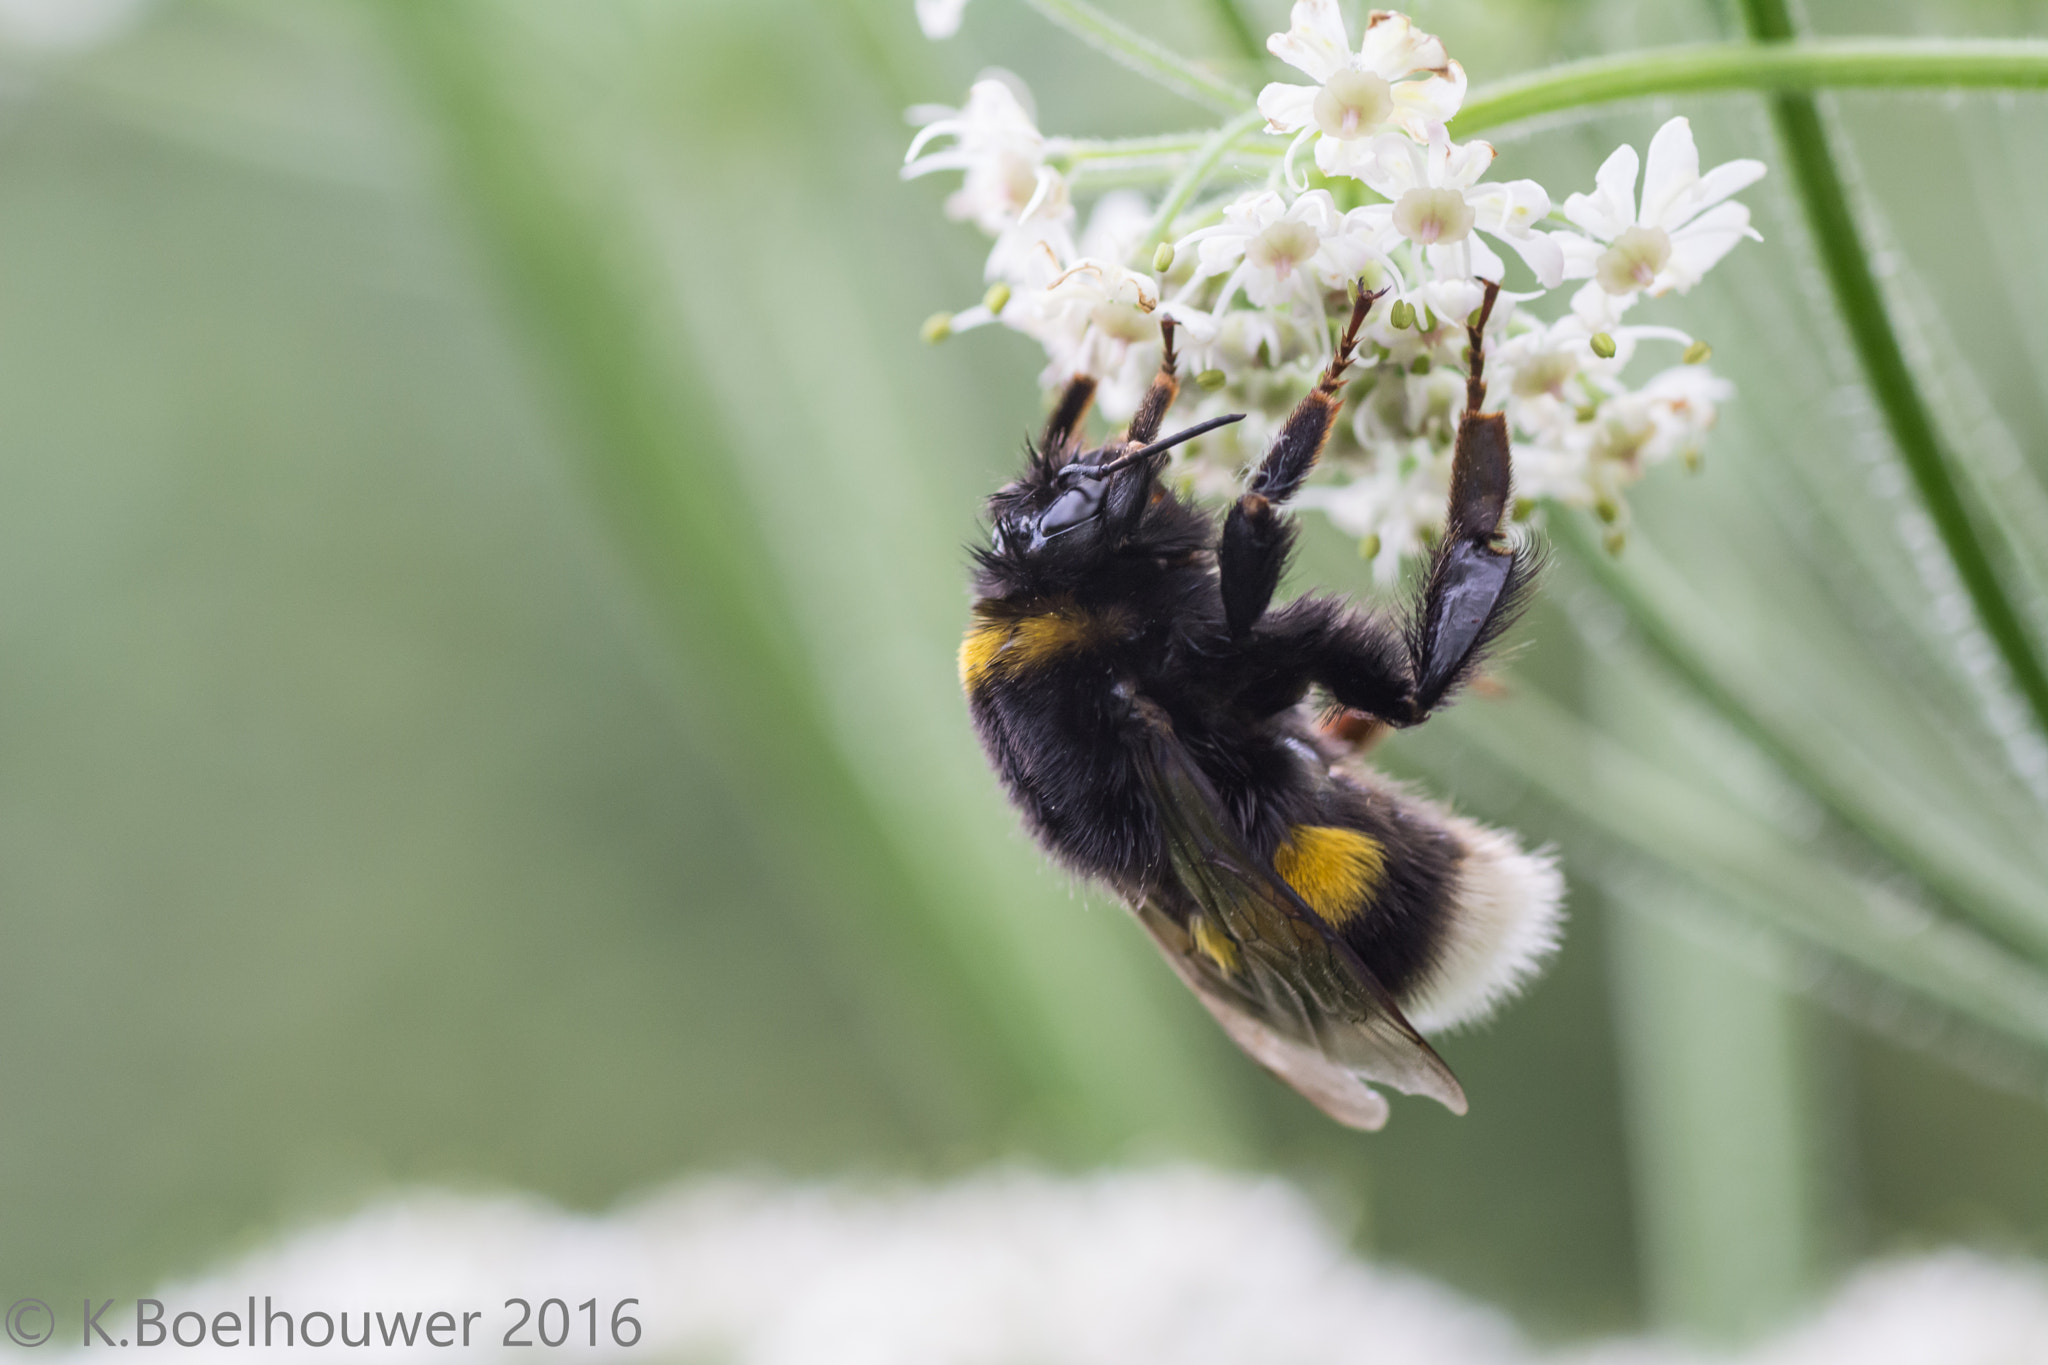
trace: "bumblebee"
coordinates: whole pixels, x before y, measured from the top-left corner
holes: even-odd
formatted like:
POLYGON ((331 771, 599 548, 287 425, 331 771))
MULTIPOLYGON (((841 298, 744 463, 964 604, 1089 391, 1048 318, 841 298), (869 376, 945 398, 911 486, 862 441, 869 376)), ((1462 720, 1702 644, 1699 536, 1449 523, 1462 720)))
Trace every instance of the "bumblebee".
POLYGON ((1160 481, 1168 450, 1241 414, 1158 437, 1178 393, 1174 323, 1162 319, 1163 364, 1122 437, 1081 449, 1095 382, 1076 376, 1064 389, 1022 476, 989 498, 990 543, 975 553, 973 618, 959 653, 961 679, 982 745, 1033 835, 1058 862, 1115 890, 1177 972, 1242 1050, 1343 1125, 1378 1130, 1390 1109, 1374 1082, 1466 1112, 1463 1088, 1421 1033, 1479 1019, 1527 979, 1557 942, 1563 883, 1551 859, 1380 776, 1318 716, 1311 694, 1371 729, 1418 725, 1459 691, 1526 599, 1535 563, 1500 534, 1512 484, 1506 419, 1484 411, 1483 330, 1498 288, 1490 283, 1471 326, 1467 399, 1456 441, 1446 529, 1403 620, 1386 620, 1323 594, 1272 604, 1296 534, 1283 508, 1315 466, 1340 409, 1360 330, 1379 296, 1361 287, 1321 378, 1292 411, 1221 524, 1160 481))

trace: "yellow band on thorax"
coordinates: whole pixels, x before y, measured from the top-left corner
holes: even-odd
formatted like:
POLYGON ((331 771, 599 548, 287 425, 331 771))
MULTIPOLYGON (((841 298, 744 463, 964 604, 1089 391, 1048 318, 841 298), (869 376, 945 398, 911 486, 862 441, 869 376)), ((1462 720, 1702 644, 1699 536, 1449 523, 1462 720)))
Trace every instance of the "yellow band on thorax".
POLYGON ((1012 673, 1032 669, 1067 654, 1096 645, 1116 634, 1116 623, 1111 617, 1080 608, 1069 599, 1058 599, 1042 611, 1017 617, 983 617, 970 627, 958 652, 962 687, 972 692, 998 673, 1012 673))

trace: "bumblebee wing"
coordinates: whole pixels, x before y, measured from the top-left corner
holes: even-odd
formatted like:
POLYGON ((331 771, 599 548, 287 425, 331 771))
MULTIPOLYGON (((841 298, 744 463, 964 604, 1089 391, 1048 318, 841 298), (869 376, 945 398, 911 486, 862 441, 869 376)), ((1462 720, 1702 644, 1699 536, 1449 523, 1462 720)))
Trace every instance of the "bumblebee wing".
POLYGON ((1408 1094, 1427 1095, 1462 1115, 1466 1097, 1450 1069, 1412 1026, 1368 966, 1270 867, 1250 853, 1225 817, 1215 791, 1179 740, 1163 710, 1142 699, 1137 704, 1139 766, 1160 816, 1169 862, 1206 944, 1157 898, 1140 907, 1138 916, 1180 975, 1239 1046, 1333 1118, 1356 1128, 1377 1129, 1387 1119, 1387 1103, 1365 1083, 1377 1080, 1408 1094))

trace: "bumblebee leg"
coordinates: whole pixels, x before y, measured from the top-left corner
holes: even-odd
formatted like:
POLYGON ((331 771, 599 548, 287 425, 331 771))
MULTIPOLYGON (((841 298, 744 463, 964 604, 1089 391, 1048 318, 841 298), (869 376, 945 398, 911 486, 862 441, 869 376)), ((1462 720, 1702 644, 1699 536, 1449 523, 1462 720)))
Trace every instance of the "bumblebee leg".
POLYGON ((1350 319, 1318 384, 1295 407, 1250 481, 1248 491, 1240 497, 1227 516, 1218 550, 1224 607, 1231 636, 1242 639, 1268 607, 1292 547, 1294 530, 1277 515, 1276 506, 1291 498, 1318 460, 1341 405, 1341 392, 1363 322, 1380 294, 1358 289, 1350 319))
POLYGON ((1294 495, 1318 459, 1341 405, 1341 392, 1356 349, 1358 334, 1372 306, 1384 291, 1367 292, 1361 287, 1357 291, 1349 321, 1318 383, 1296 406, 1250 480, 1248 491, 1275 503, 1284 503, 1294 495))
POLYGON ((1475 670, 1486 649, 1513 620, 1523 603, 1533 570, 1527 555, 1496 543, 1510 499, 1512 470, 1508 428, 1503 414, 1480 412, 1485 396, 1482 332, 1499 288, 1489 281, 1477 325, 1469 328, 1471 358, 1466 409, 1457 435, 1445 534, 1436 551, 1412 620, 1409 642, 1416 682, 1411 716, 1397 718, 1408 724, 1420 721, 1475 670))
POLYGON ((1163 346, 1161 367, 1128 426, 1126 440, 1133 446, 1147 445, 1156 439, 1165 415, 1178 395, 1179 385, 1176 374, 1175 323, 1171 318, 1162 318, 1160 322, 1163 346))
POLYGON ((1078 430, 1091 407, 1096 393, 1097 380, 1085 375, 1076 375, 1069 381, 1048 421, 1039 445, 1043 458, 1055 464, 1065 462, 1078 430))
POLYGON ((1227 515, 1218 550, 1220 586, 1228 631, 1234 639, 1243 640, 1267 610, 1294 545, 1295 527, 1280 516, 1269 498, 1249 492, 1241 496, 1227 515))
POLYGON ((1305 596, 1266 616, 1243 643, 1250 676, 1238 700, 1256 713, 1269 714, 1294 704, 1311 683, 1319 684, 1338 705, 1394 720, 1408 715, 1414 688, 1408 642, 1397 625, 1354 610, 1338 599, 1305 596))

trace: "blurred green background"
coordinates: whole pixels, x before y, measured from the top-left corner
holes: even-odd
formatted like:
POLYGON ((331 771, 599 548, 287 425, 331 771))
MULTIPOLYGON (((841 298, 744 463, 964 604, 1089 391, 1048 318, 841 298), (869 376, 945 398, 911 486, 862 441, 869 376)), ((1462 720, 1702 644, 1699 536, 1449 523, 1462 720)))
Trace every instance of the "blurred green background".
MULTIPOLYGON (((991 62, 1030 81, 1047 131, 1110 135, 1198 126, 1204 113, 1135 80, 1012 0, 973 0, 960 39, 925 43, 904 0, 162 0, 89 50, 9 49, 0 85, 0 1288, 50 1299, 129 1293, 404 1183, 524 1189, 590 1209, 693 1171, 940 1175, 1003 1159, 1078 1167, 1189 1158, 1299 1179, 1362 1248, 1503 1304, 1547 1339, 1660 1322, 1730 1332, 1783 1311, 1858 1257, 1949 1241, 2048 1253, 2048 1128, 2039 1052, 1873 983, 1785 915, 1831 898, 1948 911, 1677 676, 1584 562, 1564 555, 1495 698, 1387 745, 1387 765, 1564 852, 1574 922, 1550 977, 1487 1030, 1442 1044, 1474 1100, 1466 1119, 1410 1101, 1372 1138, 1337 1130, 1235 1053, 1114 906, 1049 869, 1017 829, 977 751, 954 682, 965 542, 1039 409, 1031 344, 990 331, 927 350, 918 320, 978 297, 982 239, 940 214, 941 184, 897 182, 907 104, 952 101, 991 62)), ((1846 350, 1782 173, 1748 195, 1764 237, 1659 316, 1707 337, 1738 388, 1700 474, 1653 473, 1619 577, 1653 585, 1687 632, 1833 770, 2047 920, 2048 822, 1974 687, 1956 601, 1915 541, 1911 505, 1846 350)), ((1890 285, 1925 349, 1946 428, 2001 522, 2016 581, 2038 584, 2048 423, 2042 100, 1862 94, 1835 102, 1890 285)), ((1735 32, 1705 1, 1415 0, 1479 84, 1559 59, 1735 32)), ((1778 154, 1755 96, 1624 106, 1537 133, 1499 131, 1502 173, 1582 189, 1606 150, 1688 112, 1707 161, 1778 154)), ((1820 33, 2048 34, 2041 4, 1816 1, 1820 33)), ((1129 0, 1114 12, 1184 52, 1233 52, 1215 7, 1129 0)), ((1319 528, 1300 579, 1365 592, 1352 549, 1319 528)), ((1244 0, 1256 32, 1285 26, 1283 4, 1244 0)))

